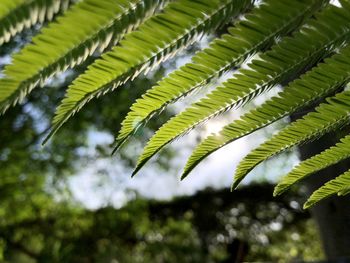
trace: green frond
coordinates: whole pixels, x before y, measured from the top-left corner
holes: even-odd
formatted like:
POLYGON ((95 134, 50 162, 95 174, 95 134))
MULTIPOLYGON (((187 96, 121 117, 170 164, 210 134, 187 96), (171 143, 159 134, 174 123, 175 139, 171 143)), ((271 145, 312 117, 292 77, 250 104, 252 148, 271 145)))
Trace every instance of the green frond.
POLYGON ((312 20, 304 26, 291 38, 287 37, 269 51, 262 55, 260 59, 256 60, 249 64, 250 69, 242 69, 240 74, 235 74, 233 78, 224 83, 223 86, 217 88, 205 98, 201 100, 171 119, 159 129, 151 139, 145 148, 139 160, 136 171, 140 169, 144 163, 160 150, 164 146, 192 129, 201 123, 209 119, 234 107, 238 107, 272 87, 276 84, 284 81, 303 69, 307 65, 316 61, 325 56, 333 49, 340 46, 350 38, 350 21, 345 17, 350 15, 350 11, 345 11, 335 7, 331 7, 318 16, 318 20, 312 20), (339 25, 334 27, 332 32, 329 32, 329 28, 323 25, 333 23, 333 18, 339 16, 342 13, 342 21, 339 25))
POLYGON ((350 194, 350 185, 348 186, 346 186, 341 189, 338 193, 339 196, 344 196, 350 194))
POLYGON ((26 45, 23 50, 13 56, 12 63, 4 69, 5 79, 0 79, 0 85, 2 89, 2 94, 0 97, 0 113, 4 113, 8 107, 15 104, 20 101, 34 88, 54 74, 81 63, 89 56, 93 54, 97 49, 101 52, 109 45, 114 45, 122 38, 125 33, 131 30, 141 22, 153 14, 156 8, 166 1, 156 0, 85 0, 75 5, 62 16, 42 30, 41 34, 34 37, 31 44, 26 45))
POLYGON ((234 14, 239 14, 240 11, 250 5, 251 1, 245 0, 179 0, 166 6, 163 13, 154 16, 141 25, 138 30, 129 34, 121 41, 120 46, 115 47, 112 51, 103 55, 101 59, 92 64, 87 71, 76 80, 72 84, 67 91, 66 96, 57 110, 53 123, 51 135, 55 133, 59 128, 65 122, 90 100, 110 91, 149 69, 173 55, 183 48, 197 40, 200 35, 216 28, 230 20, 234 14))
POLYGON ((350 46, 340 50, 340 54, 335 55, 321 63, 310 71, 291 83, 275 96, 268 100, 258 107, 245 114, 241 118, 226 126, 220 131, 218 135, 211 135, 198 145, 188 160, 183 173, 182 178, 186 177, 203 159, 215 151, 234 141, 255 131, 270 124, 275 121, 313 103, 314 102, 332 93, 349 80, 350 60, 349 52, 350 46), (337 71, 340 74, 332 74, 337 71))
POLYGON ((55 14, 59 13, 67 8, 71 1, 69 0, 1 0, 0 5, 0 47, 4 42, 8 42, 11 38, 13 36, 20 32, 25 28, 28 28, 35 24, 39 22, 41 23, 47 20, 52 20, 55 14))
POLYGON ((336 194, 342 195, 349 194, 350 184, 350 170, 330 181, 325 184, 314 192, 307 201, 304 205, 304 209, 310 208, 312 206, 323 199, 324 199, 333 195, 336 194))
MULTIPOLYGON (((331 98, 327 98, 325 103, 320 104, 315 110, 302 118, 292 123, 267 141, 251 152, 241 161, 236 170, 233 186, 234 189, 253 168, 262 162, 273 156, 294 146, 317 139, 328 132, 342 127, 350 122, 349 116, 350 112, 350 91, 344 91, 331 98)), ((333 74, 338 74, 338 71, 330 73, 333 74)), ((350 62, 347 59, 345 63, 350 62)))
POLYGON ((297 166, 293 168, 291 172, 284 176, 275 188, 274 195, 276 196, 286 191, 289 187, 305 178, 310 175, 335 164, 350 157, 350 135, 349 135, 340 140, 341 142, 317 155, 314 156, 302 162, 297 166))
POLYGON ((300 1, 294 1, 292 6, 289 0, 267 0, 260 5, 247 15, 244 20, 238 22, 235 26, 228 29, 228 33, 210 43, 209 47, 199 52, 192 58, 192 62, 187 64, 171 73, 154 87, 148 91, 138 100, 132 105, 131 109, 123 123, 117 139, 117 148, 143 124, 153 116, 158 113, 168 105, 202 87, 232 68, 238 66, 254 53, 271 45, 274 39, 286 34, 297 27, 301 23, 323 5, 323 1, 316 0, 300 1))

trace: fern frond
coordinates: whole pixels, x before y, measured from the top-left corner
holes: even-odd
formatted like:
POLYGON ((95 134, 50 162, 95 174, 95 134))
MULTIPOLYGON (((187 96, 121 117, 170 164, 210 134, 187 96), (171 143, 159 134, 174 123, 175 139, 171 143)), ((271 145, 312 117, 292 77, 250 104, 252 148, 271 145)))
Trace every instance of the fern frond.
POLYGON ((245 114, 241 118, 226 126, 220 131, 218 135, 210 135, 202 142, 195 149, 188 160, 181 178, 184 178, 206 157, 215 151, 234 141, 270 124, 275 121, 284 117, 302 108, 307 106, 324 97, 331 94, 349 80, 350 61, 350 47, 346 47, 339 52, 341 53, 335 55, 321 63, 310 71, 291 83, 275 96, 268 100, 258 107, 245 114), (339 74, 332 74, 338 70, 339 74), (342 59, 345 57, 347 60, 342 59))
POLYGON ((241 70, 241 74, 235 74, 234 77, 226 82, 220 87, 216 89, 206 97, 171 119, 156 132, 145 148, 140 158, 135 173, 155 154, 164 146, 192 129, 201 123, 215 116, 228 110, 233 107, 237 107, 249 101, 253 98, 266 91, 277 83, 282 82, 303 69, 307 65, 316 61, 326 55, 333 49, 340 46, 350 38, 350 22, 346 15, 350 16, 350 11, 343 11, 341 8, 331 7, 319 16, 317 20, 312 20, 304 26, 291 38, 286 38, 260 57, 262 59, 256 60, 249 64, 250 70, 241 70), (339 16, 340 12, 342 15, 342 22, 330 32, 328 27, 325 27, 325 24, 333 23, 333 18, 339 16))
POLYGON ((304 209, 310 208, 312 206, 323 199, 335 194, 344 195, 349 194, 350 182, 350 170, 330 181, 325 184, 313 193, 304 205, 304 209))
POLYGON ((192 58, 192 62, 185 65, 162 80, 154 87, 148 91, 138 100, 132 105, 131 109, 123 123, 117 139, 117 148, 143 124, 153 116, 158 113, 169 104, 174 102, 207 84, 215 78, 219 77, 225 72, 243 63, 246 59, 260 50, 266 48, 272 44, 274 39, 286 34, 297 27, 301 23, 323 5, 323 1, 294 1, 292 6, 289 0, 268 0, 252 10, 243 20, 238 22, 235 26, 228 29, 228 33, 219 38, 214 40, 207 48, 199 52, 192 58))
POLYGON ((183 48, 197 40, 199 36, 218 27, 231 19, 233 15, 238 14, 243 9, 252 3, 250 0, 198 0, 194 1, 186 0, 180 0, 169 4, 165 9, 163 13, 154 16, 141 25, 138 30, 133 32, 126 36, 124 40, 110 52, 103 55, 101 59, 92 64, 86 72, 73 82, 66 93, 66 97, 62 102, 57 111, 53 121, 53 127, 50 136, 56 132, 62 125, 65 122, 90 100, 108 92, 123 84, 129 79, 133 79, 142 72, 146 71, 173 55, 183 48))
POLYGON ((294 168, 285 176, 284 176, 275 188, 274 192, 274 196, 280 195, 282 193, 286 191, 289 187, 305 178, 310 175, 315 173, 350 157, 350 135, 346 136, 341 141, 334 146, 324 151, 319 154, 307 159, 294 168))
POLYGON ((23 30, 23 29, 28 28, 35 24, 39 22, 41 23, 48 20, 52 20, 55 14, 56 14, 67 9, 67 8, 72 1, 68 0, 1 0, 0 5, 0 46, 4 43, 9 41, 12 37, 23 30))
MULTIPOLYGON (((350 122, 349 116, 350 112, 350 91, 345 91, 330 98, 326 98, 327 103, 323 103, 315 109, 315 111, 308 114, 302 118, 292 123, 270 139, 251 152, 241 161, 236 170, 233 186, 234 189, 253 168, 265 160, 273 156, 294 146, 317 139, 328 132, 342 127, 350 122)), ((332 72, 332 74, 338 74, 337 70, 336 72, 332 72)))
POLYGON ((31 44, 27 45, 22 51, 13 56, 13 62, 5 68, 4 72, 6 79, 0 80, 0 86, 3 91, 0 97, 0 113, 4 113, 8 107, 23 99, 34 87, 38 86, 39 82, 43 83, 47 79, 54 74, 81 63, 98 49, 101 53, 108 45, 114 45, 122 38, 125 33, 131 30, 141 22, 154 13, 155 9, 167 1, 161 0, 85 0, 75 5, 62 16, 41 31, 42 33, 34 37, 31 44))

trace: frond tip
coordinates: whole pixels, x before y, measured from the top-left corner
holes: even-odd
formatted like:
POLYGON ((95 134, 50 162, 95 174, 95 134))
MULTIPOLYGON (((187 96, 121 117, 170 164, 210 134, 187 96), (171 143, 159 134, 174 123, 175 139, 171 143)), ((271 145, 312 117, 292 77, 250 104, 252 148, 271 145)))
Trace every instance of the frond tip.
POLYGON ((310 208, 312 206, 321 200, 336 194, 340 195, 344 195, 349 194, 350 184, 350 170, 349 170, 336 178, 328 182, 313 193, 304 205, 304 209, 310 208))
POLYGON ((350 158, 350 137, 349 135, 344 138, 338 143, 334 146, 326 150, 321 153, 310 158, 302 162, 297 166, 281 180, 275 188, 274 192, 274 196, 279 195, 286 191, 289 187, 305 178, 310 175, 328 167, 348 158, 350 158))

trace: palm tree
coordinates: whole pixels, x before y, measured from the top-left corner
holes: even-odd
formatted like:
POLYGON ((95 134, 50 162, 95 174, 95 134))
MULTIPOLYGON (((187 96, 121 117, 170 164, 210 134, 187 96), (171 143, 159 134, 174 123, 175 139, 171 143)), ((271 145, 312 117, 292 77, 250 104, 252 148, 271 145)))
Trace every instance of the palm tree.
MULTIPOLYGON (((350 92, 345 88, 350 79, 350 2, 346 0, 335 1, 319 0, 173 0, 84 0, 80 1, 58 0, 2 0, 0 4, 0 42, 7 42, 24 28, 55 18, 20 51, 13 55, 11 64, 5 67, 0 82, 0 112, 4 113, 10 107, 22 101, 34 88, 39 87, 50 77, 84 62, 89 57, 102 54, 70 86, 53 119, 51 131, 47 139, 53 135, 89 101, 112 91, 141 74, 145 73, 196 41, 202 36, 228 25, 227 33, 214 39, 208 47, 196 53, 191 62, 172 72, 135 102, 123 123, 116 141, 116 150, 144 124, 170 104, 206 86, 228 71, 237 69, 228 80, 221 84, 203 98, 172 118, 159 129, 147 144, 138 162, 134 175, 153 156, 162 148, 202 123, 233 108, 241 107, 259 95, 279 85, 284 87, 279 93, 226 126, 217 134, 212 134, 201 142, 189 158, 182 176, 183 179, 208 155, 228 144, 276 121, 308 107, 313 108, 306 115, 292 122, 246 156, 237 168, 232 188, 236 187, 255 166, 269 158, 288 149, 317 139, 350 124, 350 92)), ((279 195, 293 185, 309 176, 347 159, 350 155, 350 135, 344 135, 336 145, 309 156, 284 177, 276 187, 274 194, 279 195)), ((343 195, 350 193, 350 171, 348 169, 318 188, 305 203, 305 209, 334 194, 343 195)))

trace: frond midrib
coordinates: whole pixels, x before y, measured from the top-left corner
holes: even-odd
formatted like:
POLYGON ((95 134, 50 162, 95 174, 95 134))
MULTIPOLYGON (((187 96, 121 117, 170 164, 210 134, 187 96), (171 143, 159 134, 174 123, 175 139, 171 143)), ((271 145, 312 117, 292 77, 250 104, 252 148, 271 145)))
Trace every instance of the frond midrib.
MULTIPOLYGON (((126 72, 118 76, 118 79, 114 79, 103 85, 99 88, 91 92, 85 94, 79 101, 74 104, 74 107, 61 117, 58 123, 55 123, 55 119, 53 126, 52 131, 44 141, 44 144, 55 132, 71 117, 88 102, 92 99, 98 96, 107 92, 115 89, 117 85, 114 88, 114 83, 119 82, 124 82, 128 80, 129 76, 133 76, 136 71, 142 71, 142 68, 147 66, 148 63, 150 63, 165 50, 176 45, 180 41, 187 35, 191 35, 200 25, 200 24, 204 24, 209 21, 213 17, 227 8, 227 6, 232 5, 232 1, 225 0, 227 1, 224 4, 210 15, 206 15, 206 16, 203 20, 197 21, 197 23, 188 30, 184 31, 182 35, 177 37, 174 41, 174 39, 169 43, 162 47, 157 53, 153 55, 149 58, 135 66, 129 67, 129 71, 126 72)), ((193 40, 188 43, 189 45, 193 40)), ((135 76, 130 78, 133 79, 135 76)))
MULTIPOLYGON (((166 108, 169 104, 173 103, 190 94, 194 91, 210 82, 214 78, 221 75, 224 72, 228 70, 238 62, 243 60, 252 53, 252 50, 257 50, 260 46, 264 46, 266 42, 270 41, 273 36, 279 35, 287 29, 292 24, 297 21, 307 13, 315 8, 314 4, 305 9, 299 16, 296 16, 291 20, 284 22, 282 27, 276 28, 276 31, 270 33, 261 41, 253 45, 248 49, 236 57, 232 57, 231 61, 222 66, 219 70, 208 75, 207 77, 187 91, 181 94, 177 97, 167 101, 160 107, 149 112, 148 115, 141 120, 137 124, 128 135, 124 135, 120 132, 116 142, 115 147, 113 152, 117 150, 132 134, 134 132, 141 126, 156 114, 160 112, 166 108)), ((213 116, 217 115, 214 112, 213 116)))
MULTIPOLYGON (((289 143, 282 146, 280 145, 273 147, 270 142, 274 141, 274 137, 257 148, 251 152, 241 161, 236 170, 234 183, 232 185, 232 189, 237 188, 238 184, 242 181, 247 174, 259 164, 264 161, 286 150, 304 143, 312 141, 327 133, 332 130, 343 127, 345 125, 350 123, 350 108, 348 112, 341 117, 334 121, 326 123, 312 132, 309 131, 308 135, 303 134, 302 138, 296 138, 290 139, 289 143), (254 155, 258 151, 261 149, 266 149, 269 145, 271 146, 268 152, 264 154, 260 157, 255 160, 253 165, 247 165, 246 160, 249 160, 250 156, 254 155), (245 166, 249 166, 245 168, 245 166)), ((282 130, 277 136, 282 136, 282 134, 286 133, 286 130, 282 130)), ((303 119, 299 120, 294 123, 300 123, 303 119)), ((343 94, 350 94, 350 92, 343 92, 343 94)))
MULTIPOLYGON (((60 70, 60 64, 68 57, 78 50, 83 49, 85 50, 87 45, 89 41, 93 41, 98 37, 100 33, 110 29, 114 26, 115 22, 124 17, 129 15, 134 8, 139 3, 134 3, 136 4, 131 5, 127 12, 120 14, 111 21, 107 23, 102 27, 101 27, 99 31, 95 33, 91 36, 86 36, 86 38, 76 46, 70 48, 66 53, 61 55, 53 62, 47 65, 41 67, 41 69, 36 74, 29 78, 23 79, 19 81, 18 89, 12 94, 7 98, 4 101, 0 102, 0 110, 4 108, 8 101, 14 101, 22 92, 28 93, 36 86, 37 86, 39 82, 43 82, 53 76, 65 70, 60 70), (48 68, 52 68, 50 75, 44 76, 43 74, 48 68)), ((118 41, 121 36, 119 36, 113 40, 118 41)), ((69 69, 71 63, 65 63, 69 69)), ((11 75, 5 76, 11 78, 11 75)), ((4 112, 6 109, 1 111, 4 112)), ((6 68, 5 73, 6 75, 6 68)))
MULTIPOLYGON (((29 1, 24 1, 14 8, 15 9, 10 10, 0 18, 0 25, 6 25, 7 20, 12 19, 16 19, 20 17, 23 12, 24 9, 31 8, 34 6, 40 4, 35 1, 36 0, 33 0, 29 1)), ((27 20, 33 20, 29 17, 22 17, 22 19, 18 22, 20 23, 24 23, 20 30, 17 24, 15 28, 11 24, 9 29, 8 27, 8 30, 4 30, 3 34, 0 34, 0 44, 9 42, 10 39, 25 28, 27 28, 34 25, 31 21, 29 24, 23 22, 27 20), (6 32, 9 36, 7 37, 5 36, 6 32)), ((72 0, 62 0, 58 5, 62 5, 63 1, 68 5, 72 4, 72 0)), ((53 16, 56 15, 54 11, 53 16)), ((46 18, 47 14, 45 14, 46 18)))
MULTIPOLYGON (((312 57, 316 56, 319 53, 324 53, 324 50, 333 45, 342 38, 350 33, 350 28, 347 28, 347 31, 341 34, 336 38, 329 42, 321 49, 313 51, 309 57, 305 57, 300 61, 299 59, 292 67, 285 71, 278 73, 275 78, 271 78, 267 83, 263 85, 261 89, 255 90, 251 92, 246 96, 239 100, 234 103, 238 105, 243 101, 243 99, 248 97, 255 93, 259 94, 271 88, 271 83, 275 83, 277 79, 284 75, 290 73, 288 72, 293 72, 294 69, 298 69, 298 65, 299 66, 306 62, 312 57)), ((142 155, 140 159, 145 158, 140 164, 141 165, 143 164, 162 148, 184 134, 192 129, 199 124, 204 122, 209 119, 215 116, 228 110, 233 107, 232 104, 222 109, 218 110, 210 115, 204 119, 199 120, 195 122, 193 122, 180 132, 171 138, 167 138, 166 142, 162 143, 162 146, 156 148, 159 148, 150 154, 146 157, 142 155)), ((171 127, 174 120, 179 120, 183 113, 187 113, 189 111, 185 111, 181 114, 176 116, 171 119, 157 131, 155 135, 150 142, 152 142, 155 137, 161 131, 166 130, 169 126, 171 127)), ((134 175, 140 169, 137 164, 137 167, 133 173, 134 175)), ((189 108, 190 110, 195 109, 196 103, 193 107, 189 108)), ((144 151, 145 153, 148 149, 148 144, 144 151)))
MULTIPOLYGON (((273 107, 275 99, 286 99, 293 95, 293 90, 296 92, 300 84, 296 83, 296 85, 293 89, 294 84, 292 83, 291 89, 287 88, 266 102, 264 104, 243 116, 243 120, 242 118, 224 127, 218 135, 212 135, 208 137, 199 145, 196 148, 191 155, 186 164, 182 177, 182 180, 207 156, 234 141, 252 133, 257 130, 267 126, 277 120, 289 115, 303 107, 306 107, 326 96, 330 95, 335 92, 346 83, 350 81, 350 74, 346 75, 344 70, 342 77, 337 80, 333 78, 332 82, 328 86, 321 89, 314 89, 303 91, 304 92, 310 92, 310 96, 301 100, 297 94, 295 98, 299 98, 294 103, 290 104, 284 108, 274 112, 275 113, 268 118, 266 116, 254 121, 249 122, 249 115, 254 115, 254 112, 261 112, 264 107, 266 112, 267 107, 273 107), (243 131, 238 130, 240 126, 243 131)), ((337 60, 341 58, 341 54, 338 54, 323 63, 319 64, 319 66, 315 67, 315 71, 310 71, 310 73, 306 73, 301 79, 311 78, 315 77, 313 72, 317 72, 325 66, 325 71, 330 65, 337 66, 337 60)), ((348 48, 347 46, 344 50, 339 52, 345 52, 348 48)))
POLYGON ((292 169, 287 175, 283 177, 275 188, 274 192, 274 196, 280 195, 289 189, 293 185, 299 182, 309 176, 328 167, 348 158, 350 158, 350 150, 348 149, 348 145, 350 142, 350 135, 344 137, 340 142, 333 146, 320 153, 309 158, 303 161, 297 166, 292 169))

